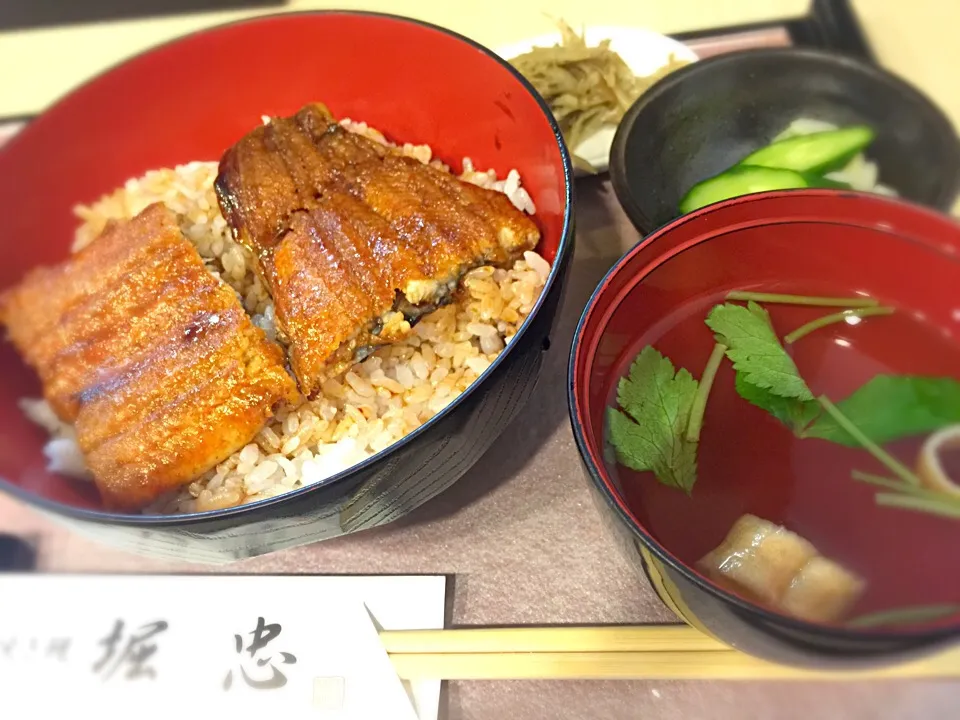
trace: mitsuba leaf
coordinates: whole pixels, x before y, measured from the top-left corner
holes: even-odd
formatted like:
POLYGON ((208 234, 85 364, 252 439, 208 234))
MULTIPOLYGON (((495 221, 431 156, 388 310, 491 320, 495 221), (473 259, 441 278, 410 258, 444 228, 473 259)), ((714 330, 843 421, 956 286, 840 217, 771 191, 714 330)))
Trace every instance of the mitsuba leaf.
MULTIPOLYGON (((879 445, 902 438, 928 434, 948 425, 960 423, 960 382, 952 378, 903 375, 877 375, 849 396, 836 404, 838 409, 861 431, 871 440, 879 445)), ((804 437, 818 438, 857 448, 860 444, 837 424, 830 415, 824 414, 803 433, 804 437)))
POLYGON ((743 376, 738 373, 735 382, 736 390, 741 397, 759 408, 768 412, 787 426, 796 434, 800 434, 821 412, 820 404, 815 400, 801 400, 797 398, 787 398, 773 394, 768 390, 746 382, 743 376))
POLYGON ((727 354, 742 381, 776 396, 804 401, 813 400, 813 394, 800 375, 795 364, 783 347, 774 329, 767 311, 753 301, 746 307, 732 303, 725 303, 714 307, 705 322, 715 334, 717 341, 728 347, 727 354))
POLYGON ((696 442, 688 441, 685 436, 698 383, 685 369, 676 370, 671 362, 649 345, 635 358, 627 377, 620 379, 617 398, 620 409, 608 409, 609 440, 615 449, 618 461, 627 467, 639 471, 652 471, 660 482, 690 492, 696 480, 696 442))

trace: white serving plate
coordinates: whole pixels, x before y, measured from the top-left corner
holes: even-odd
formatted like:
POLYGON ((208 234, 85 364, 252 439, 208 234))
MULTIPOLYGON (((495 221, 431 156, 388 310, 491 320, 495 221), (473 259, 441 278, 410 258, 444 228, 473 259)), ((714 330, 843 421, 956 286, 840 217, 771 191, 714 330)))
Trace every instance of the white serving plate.
MULTIPOLYGON (((697 55, 683 43, 645 28, 620 26, 587 26, 583 32, 588 45, 594 46, 609 38, 611 49, 620 55, 636 76, 650 76, 668 62, 672 54, 677 60, 693 62, 698 59, 697 55)), ((595 167, 599 171, 605 171, 609 165, 609 155, 616 128, 612 126, 604 128, 571 150, 595 167)), ((557 32, 520 41, 496 48, 495 52, 507 61, 536 47, 550 47, 561 42, 561 34, 557 32)))

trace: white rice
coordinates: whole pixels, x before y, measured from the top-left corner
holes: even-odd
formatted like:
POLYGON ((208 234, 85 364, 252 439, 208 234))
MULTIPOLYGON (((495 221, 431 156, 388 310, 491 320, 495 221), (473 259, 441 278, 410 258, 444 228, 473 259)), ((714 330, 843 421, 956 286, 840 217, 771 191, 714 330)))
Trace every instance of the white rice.
POLYGON ((19 403, 21 409, 28 418, 45 429, 52 438, 44 445, 44 453, 48 461, 48 469, 54 472, 82 479, 91 479, 87 466, 77 443, 73 426, 59 419, 45 400, 39 399, 23 398, 19 403))
MULTIPOLYGON (((274 419, 245 447, 188 486, 148 508, 147 513, 193 512, 223 508, 259 500, 321 481, 386 448, 423 424, 459 396, 496 358, 513 337, 538 298, 551 268, 547 260, 529 251, 508 270, 482 266, 464 275, 458 301, 423 318, 406 341, 379 349, 339 379, 326 381, 318 398, 280 409, 274 419)), ((150 171, 92 204, 75 209, 83 222, 76 234, 74 251, 95 240, 109 220, 131 218, 153 202, 163 202, 180 216, 183 232, 195 244, 211 270, 235 288, 252 320, 272 338, 276 338, 273 303, 254 271, 252 254, 232 239, 212 189, 218 166, 213 162, 194 162, 174 168, 150 171)), ((43 400, 23 400, 23 411, 52 435, 45 448, 51 471, 89 478, 71 426, 62 423, 43 400)), ((461 179, 506 193, 517 208, 532 214, 536 210, 515 169, 501 181, 493 170, 481 172, 465 157, 461 179)), ((341 124, 421 161, 445 168, 426 145, 392 146, 378 131, 348 119, 341 124)))
MULTIPOLYGON (((854 156, 847 165, 824 176, 828 179, 849 184, 853 190, 895 197, 898 193, 894 189, 879 182, 879 167, 875 162, 871 161, 862 152, 854 156)), ((782 132, 773 139, 776 141, 801 135, 837 130, 838 126, 825 121, 809 118, 799 118, 793 122, 782 132)))

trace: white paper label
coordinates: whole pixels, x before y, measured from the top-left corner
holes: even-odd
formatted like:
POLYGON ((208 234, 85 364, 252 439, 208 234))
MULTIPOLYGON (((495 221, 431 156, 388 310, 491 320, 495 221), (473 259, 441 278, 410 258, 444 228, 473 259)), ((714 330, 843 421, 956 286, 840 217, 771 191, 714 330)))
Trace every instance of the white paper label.
POLYGON ((31 708, 24 717, 42 717, 94 707, 98 718, 158 717, 187 720, 209 710, 217 717, 340 720, 415 720, 415 703, 422 717, 435 718, 439 683, 427 688, 404 688, 381 644, 371 614, 384 629, 442 626, 444 578, 338 578, 286 576, 0 576, 0 687, 6 708, 31 708), (397 622, 405 605, 409 622, 397 622))

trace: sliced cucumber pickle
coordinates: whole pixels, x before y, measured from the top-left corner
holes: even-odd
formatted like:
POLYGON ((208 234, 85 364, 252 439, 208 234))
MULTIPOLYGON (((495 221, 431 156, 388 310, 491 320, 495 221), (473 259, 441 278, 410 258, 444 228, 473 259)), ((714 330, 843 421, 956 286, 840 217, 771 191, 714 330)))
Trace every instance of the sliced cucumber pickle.
POLYGON ((686 213, 720 201, 744 195, 775 190, 817 187, 814 183, 820 178, 809 179, 800 173, 787 169, 756 167, 738 165, 720 174, 696 184, 682 199, 679 206, 681 213, 686 213))
POLYGON ((852 126, 839 129, 791 137, 768 145, 747 156, 739 164, 743 166, 758 166, 785 169, 812 175, 821 175, 843 167, 856 155, 867 147, 875 137, 874 130, 865 126, 852 126))
POLYGON ((827 178, 815 175, 810 175, 801 173, 808 182, 810 188, 817 188, 843 190, 853 190, 852 186, 848 183, 827 178))

